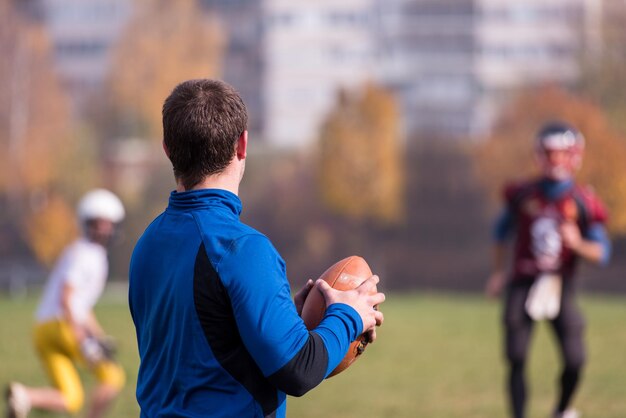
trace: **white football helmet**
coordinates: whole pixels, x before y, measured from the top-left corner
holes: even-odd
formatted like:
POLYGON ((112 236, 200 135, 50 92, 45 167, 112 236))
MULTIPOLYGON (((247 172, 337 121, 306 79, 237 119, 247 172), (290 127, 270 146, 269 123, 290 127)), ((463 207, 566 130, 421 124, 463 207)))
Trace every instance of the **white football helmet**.
POLYGON ((545 174, 549 177, 559 180, 563 180, 572 177, 582 164, 582 159, 585 143, 583 135, 577 130, 568 124, 561 122, 552 122, 545 125, 539 132, 536 137, 535 148, 536 154, 540 165, 545 174), (564 157, 557 161, 553 161, 549 155, 552 152, 558 152, 563 153, 564 157))
POLYGON ((92 219, 105 219, 115 223, 119 223, 124 219, 125 215, 124 207, 120 199, 113 193, 105 189, 95 189, 90 191, 82 197, 78 204, 77 210, 79 219, 82 223, 92 219))

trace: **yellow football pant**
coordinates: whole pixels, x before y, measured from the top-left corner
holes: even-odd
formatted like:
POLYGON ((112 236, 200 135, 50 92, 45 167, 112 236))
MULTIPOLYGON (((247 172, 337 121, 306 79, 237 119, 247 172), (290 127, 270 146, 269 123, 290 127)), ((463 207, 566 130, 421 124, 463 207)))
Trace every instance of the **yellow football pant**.
MULTIPOLYGON (((79 344, 70 326, 66 321, 54 320, 35 325, 34 340, 35 347, 53 386, 60 390, 66 402, 69 412, 75 413, 82 408, 84 401, 84 391, 77 371, 75 367, 76 363, 86 364, 80 350, 79 344)), ((104 361, 89 368, 99 383, 121 390, 125 382, 125 375, 122 368, 116 363, 111 361, 104 361)))

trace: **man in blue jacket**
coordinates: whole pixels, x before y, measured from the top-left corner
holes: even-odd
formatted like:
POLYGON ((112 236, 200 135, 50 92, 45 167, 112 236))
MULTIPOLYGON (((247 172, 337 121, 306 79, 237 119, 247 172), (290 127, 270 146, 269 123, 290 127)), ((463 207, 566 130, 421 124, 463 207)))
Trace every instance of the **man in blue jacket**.
POLYGON ((347 352, 349 344, 365 331, 373 341, 376 326, 382 324, 383 314, 373 308, 386 298, 375 289, 379 278, 373 275, 354 291, 338 292, 322 281, 307 283, 292 302, 284 262, 268 238, 239 220, 242 205, 237 193, 244 172, 248 139, 246 108, 238 93, 226 83, 214 80, 189 80, 178 85, 163 105, 164 150, 172 164, 177 186, 170 196, 167 209, 151 223, 137 243, 131 259, 129 301, 137 336, 141 361, 137 385, 137 395, 142 417, 283 417, 286 411, 286 394, 301 396, 321 382, 338 364, 347 352), (321 291, 327 304, 326 316, 315 330, 308 331, 299 315, 306 294, 314 285, 321 291))

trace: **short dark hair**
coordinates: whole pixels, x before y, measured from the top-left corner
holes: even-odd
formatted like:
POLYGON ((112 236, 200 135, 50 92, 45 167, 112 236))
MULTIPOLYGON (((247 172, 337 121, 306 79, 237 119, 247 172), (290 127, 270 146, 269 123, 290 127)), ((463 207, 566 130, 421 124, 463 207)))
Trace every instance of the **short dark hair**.
POLYGON ((175 177, 180 181, 185 189, 189 190, 199 183, 208 175, 221 173, 234 157, 236 141, 247 128, 247 111, 244 103, 238 92, 231 86, 223 81, 206 79, 198 79, 185 81, 176 86, 164 103, 162 111, 164 138, 164 142, 169 154, 169 158, 172 163, 175 177))

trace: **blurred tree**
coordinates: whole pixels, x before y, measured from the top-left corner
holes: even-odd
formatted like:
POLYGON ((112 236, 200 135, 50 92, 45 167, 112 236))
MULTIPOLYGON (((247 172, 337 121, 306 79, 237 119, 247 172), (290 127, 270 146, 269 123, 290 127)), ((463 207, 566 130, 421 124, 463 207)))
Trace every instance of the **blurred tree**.
POLYGON ((138 0, 136 4, 136 12, 118 42, 113 53, 113 63, 106 90, 108 96, 107 111, 108 118, 102 124, 108 138, 135 136, 161 139, 161 108, 164 100, 175 86, 185 79, 214 77, 219 73, 222 48, 222 37, 215 20, 208 16, 200 9, 196 0, 138 0))
POLYGON ((594 42, 590 42, 583 57, 583 75, 581 83, 581 89, 584 95, 591 97, 599 103, 605 110, 612 125, 620 129, 622 133, 626 135, 626 120, 623 116, 626 112, 626 30, 626 8, 623 0, 605 0, 598 3, 597 17, 601 23, 597 22, 598 26, 598 35, 594 42))
POLYGON ((401 147, 399 112, 395 101, 390 93, 372 84, 367 84, 361 91, 352 92, 340 91, 337 102, 323 123, 321 130, 318 163, 319 185, 322 197, 327 206, 351 220, 360 221, 370 220, 383 224, 392 224, 401 222, 404 217, 404 177, 403 154, 401 147))
POLYGON ((83 149, 83 138, 72 134, 72 122, 67 99, 52 68, 51 45, 44 29, 14 8, 15 1, 0 0, 0 53, 3 58, 0 62, 0 144, 4 152, 0 153, 0 199, 5 203, 0 210, 0 223, 18 224, 21 235, 13 238, 26 243, 40 261, 48 262, 68 240, 68 232, 74 231, 75 222, 70 210, 63 210, 60 194, 49 200, 53 190, 62 191, 69 199, 74 191, 69 189, 68 178, 72 185, 83 185, 89 180, 92 167, 77 151, 83 149), (33 229, 35 225, 42 230, 36 233, 33 229), (43 243, 50 237, 56 237, 49 242, 43 243), (54 212, 53 218, 48 217, 54 212))
POLYGON ((582 168, 578 174, 580 180, 593 186, 607 205, 610 213, 609 229, 616 234, 626 234, 626 140, 611 128, 602 110, 596 104, 553 86, 522 94, 509 108, 504 111, 490 138, 478 146, 475 155, 478 175, 495 198, 505 181, 527 176, 537 169, 534 163, 533 145, 534 137, 541 125, 549 120, 558 119, 572 124, 582 132, 586 139, 586 145, 582 168))
POLYGON ((51 266, 59 255, 61 250, 73 239, 78 235, 78 226, 73 209, 67 203, 59 194, 53 194, 46 197, 42 204, 36 206, 34 210, 29 212, 25 218, 26 232, 30 245, 40 262, 47 266, 51 266))
POLYGON ((52 154, 61 150, 62 140, 67 131, 69 114, 66 101, 54 74, 50 69, 50 45, 43 29, 25 19, 11 7, 12 2, 1 0, 3 10, 0 14, 0 52, 4 58, 0 61, 0 138, 6 151, 0 154, 0 188, 12 196, 20 195, 22 190, 43 187, 56 174, 52 154))

